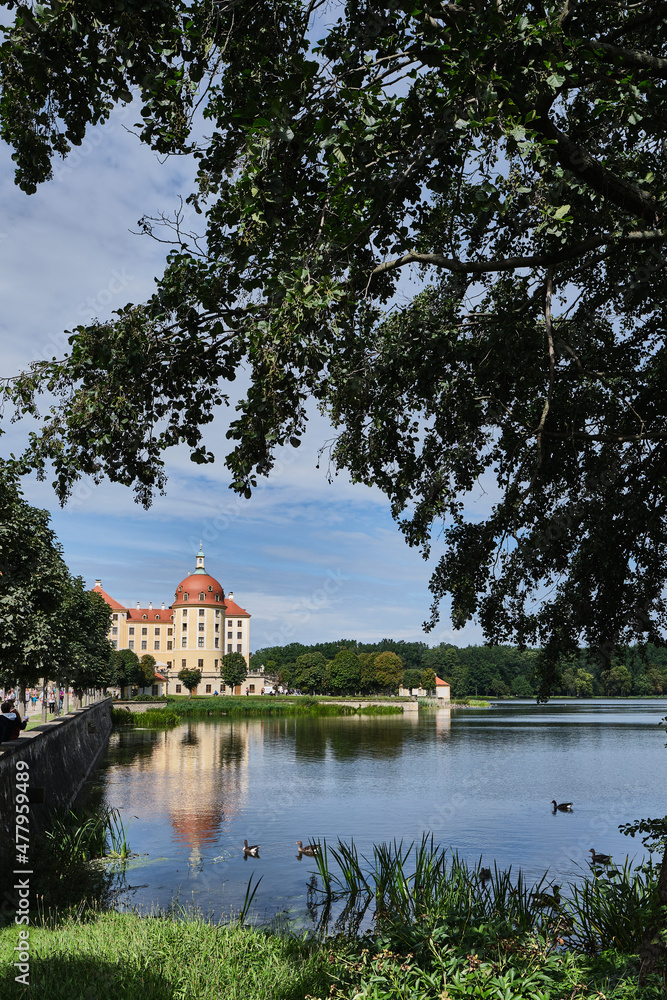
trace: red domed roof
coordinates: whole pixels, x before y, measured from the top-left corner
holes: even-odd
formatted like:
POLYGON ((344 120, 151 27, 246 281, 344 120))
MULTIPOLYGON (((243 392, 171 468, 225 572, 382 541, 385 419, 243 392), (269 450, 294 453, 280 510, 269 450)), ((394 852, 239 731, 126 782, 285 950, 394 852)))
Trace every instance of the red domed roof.
POLYGON ((172 607, 195 603, 202 604, 211 604, 221 608, 224 603, 224 592, 221 584, 213 577, 204 573, 194 573, 183 580, 176 589, 175 597, 172 607), (200 600, 200 593, 204 593, 204 600, 200 600), (188 593, 188 599, 183 598, 188 593))

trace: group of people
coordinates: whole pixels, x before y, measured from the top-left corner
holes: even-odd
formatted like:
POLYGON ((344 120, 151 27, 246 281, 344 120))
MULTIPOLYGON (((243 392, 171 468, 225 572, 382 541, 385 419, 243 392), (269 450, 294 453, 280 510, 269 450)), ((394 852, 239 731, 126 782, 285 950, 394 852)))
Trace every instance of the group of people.
POLYGON ((0 706, 0 743, 19 738, 20 732, 27 727, 28 717, 22 720, 20 714, 15 706, 15 701, 12 699, 7 699, 0 706))

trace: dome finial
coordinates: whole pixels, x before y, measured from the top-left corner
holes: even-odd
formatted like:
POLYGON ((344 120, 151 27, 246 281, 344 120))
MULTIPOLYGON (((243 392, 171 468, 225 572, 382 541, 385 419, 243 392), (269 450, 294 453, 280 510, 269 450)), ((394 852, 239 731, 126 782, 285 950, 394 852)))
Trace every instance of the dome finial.
POLYGON ((196 556, 196 567, 194 571, 195 574, 205 574, 204 558, 204 554, 201 539, 200 542, 200 547, 199 551, 196 556))

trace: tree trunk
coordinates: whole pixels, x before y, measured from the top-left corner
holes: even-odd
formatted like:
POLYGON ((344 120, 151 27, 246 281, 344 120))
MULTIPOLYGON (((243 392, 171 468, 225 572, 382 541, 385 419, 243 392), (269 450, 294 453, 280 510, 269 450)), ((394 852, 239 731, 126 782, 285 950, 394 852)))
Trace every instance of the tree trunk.
POLYGON ((48 686, 46 678, 42 678, 42 721, 44 724, 47 720, 47 696, 48 698, 47 690, 48 686))
POLYGON ((63 713, 66 714, 69 712, 69 683, 65 681, 64 692, 64 696, 63 713))
POLYGON ((21 717, 23 721, 27 713, 27 698, 26 687, 25 683, 21 683, 19 689, 19 697, 18 701, 21 706, 21 717))

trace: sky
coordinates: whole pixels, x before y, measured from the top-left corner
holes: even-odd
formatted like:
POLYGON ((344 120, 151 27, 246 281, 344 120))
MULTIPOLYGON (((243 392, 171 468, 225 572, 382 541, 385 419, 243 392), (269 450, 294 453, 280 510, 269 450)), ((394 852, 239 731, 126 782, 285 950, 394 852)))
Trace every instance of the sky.
MULTIPOLYGON (((206 436, 215 446, 217 461, 213 466, 195 466, 181 448, 167 452, 167 490, 147 511, 135 503, 129 488, 82 480, 62 510, 48 481, 23 479, 24 496, 31 504, 48 510, 72 574, 82 576, 90 587, 99 578, 105 591, 123 604, 171 603, 178 583, 194 569, 196 551, 202 541, 207 569, 251 616, 251 650, 298 641, 306 644, 341 638, 374 641, 386 637, 463 646, 481 641, 481 632, 475 624, 454 632, 445 605, 439 625, 429 634, 422 630, 431 602, 427 584, 441 550, 437 540, 429 563, 407 546, 390 514, 388 501, 377 489, 351 483, 343 473, 328 483, 325 464, 317 469, 317 451, 333 434, 325 418, 315 411, 303 445, 297 450, 282 450, 270 480, 262 480, 250 501, 239 498, 228 488, 231 478, 223 464, 226 426, 234 411, 222 410, 206 436)), ((132 107, 119 109, 108 123, 90 131, 82 146, 54 165, 54 178, 29 197, 14 185, 10 150, 0 147, 0 332, 2 377, 12 376, 37 359, 64 355, 67 330, 96 318, 104 320, 123 304, 147 300, 163 267, 166 247, 136 232, 142 215, 171 214, 192 188, 193 162, 180 156, 161 161, 128 130, 135 119, 132 107)), ((11 425, 4 419, 1 455, 20 451, 31 425, 26 422, 11 425)), ((487 510, 492 496, 480 486, 471 514, 487 510)))

